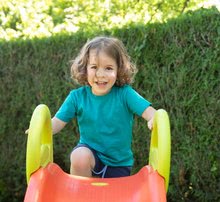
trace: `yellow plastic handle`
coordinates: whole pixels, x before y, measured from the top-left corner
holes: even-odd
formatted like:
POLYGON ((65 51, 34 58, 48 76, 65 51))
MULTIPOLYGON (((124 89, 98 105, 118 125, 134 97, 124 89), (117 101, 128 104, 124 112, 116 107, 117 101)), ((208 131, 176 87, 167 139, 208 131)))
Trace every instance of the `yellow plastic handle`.
POLYGON ((164 177, 165 181, 166 189, 167 192, 169 184, 170 168, 171 148, 170 124, 168 115, 166 111, 162 109, 160 109, 156 111, 153 124, 153 129, 151 135, 150 151, 149 158, 149 164, 156 170, 157 170, 160 175, 164 177))
POLYGON ((33 173, 41 167, 45 167, 49 162, 53 162, 53 149, 52 136, 51 117, 50 112, 47 106, 42 104, 36 107, 32 115, 32 117, 30 123, 28 134, 27 146, 26 155, 26 175, 27 183, 29 183, 30 177, 32 173, 33 173))

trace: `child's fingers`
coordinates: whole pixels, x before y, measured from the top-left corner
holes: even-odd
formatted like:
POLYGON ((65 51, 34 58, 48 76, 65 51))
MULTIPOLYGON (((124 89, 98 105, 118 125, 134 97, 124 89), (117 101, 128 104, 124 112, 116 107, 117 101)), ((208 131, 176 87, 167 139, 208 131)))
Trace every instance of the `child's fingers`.
POLYGON ((152 130, 153 126, 153 119, 150 120, 150 122, 149 120, 147 124, 149 129, 152 130))
POLYGON ((28 134, 29 130, 28 128, 25 132, 25 134, 29 135, 28 134))

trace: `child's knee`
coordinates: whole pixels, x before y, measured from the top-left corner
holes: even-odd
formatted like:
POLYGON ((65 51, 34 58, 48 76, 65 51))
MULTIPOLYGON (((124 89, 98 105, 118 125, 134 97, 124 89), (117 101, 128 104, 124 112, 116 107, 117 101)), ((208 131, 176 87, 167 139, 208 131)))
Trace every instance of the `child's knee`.
POLYGON ((88 167, 92 167, 92 169, 95 165, 95 160, 93 154, 91 150, 85 147, 80 147, 78 148, 73 151, 72 152, 70 158, 72 168, 73 167, 81 169, 88 167))

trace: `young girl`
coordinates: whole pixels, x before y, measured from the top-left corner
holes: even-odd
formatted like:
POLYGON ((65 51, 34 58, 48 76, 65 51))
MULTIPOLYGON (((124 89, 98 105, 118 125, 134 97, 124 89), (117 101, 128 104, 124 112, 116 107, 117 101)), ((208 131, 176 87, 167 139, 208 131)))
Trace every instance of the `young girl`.
POLYGON ((75 175, 91 177, 91 176, 108 177, 118 177, 129 176, 133 162, 133 155, 131 149, 132 136, 133 116, 135 114, 141 116, 148 121, 148 126, 151 130, 154 113, 156 110, 150 106, 151 104, 136 92, 130 85, 136 72, 136 68, 131 62, 124 46, 120 40, 110 37, 96 37, 85 44, 80 53, 71 66, 71 70, 72 78, 83 86, 77 89, 71 91, 58 111, 52 119, 52 126, 53 134, 58 133, 71 119, 76 118, 79 127, 80 135, 80 139, 78 144, 73 150, 70 157, 71 164, 70 173, 75 175))

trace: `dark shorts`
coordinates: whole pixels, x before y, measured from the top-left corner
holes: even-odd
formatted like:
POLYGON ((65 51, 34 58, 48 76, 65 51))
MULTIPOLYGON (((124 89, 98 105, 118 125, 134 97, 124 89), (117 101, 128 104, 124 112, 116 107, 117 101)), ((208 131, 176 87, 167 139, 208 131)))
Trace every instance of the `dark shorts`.
POLYGON ((93 170, 92 171, 92 176, 97 177, 108 178, 121 177, 130 176, 131 171, 132 167, 128 166, 120 166, 118 167, 108 166, 104 164, 103 163, 99 158, 97 155, 96 151, 88 146, 89 145, 83 144, 78 144, 77 146, 72 149, 74 150, 80 147, 85 147, 91 150, 94 156, 95 160, 95 166, 93 170))

